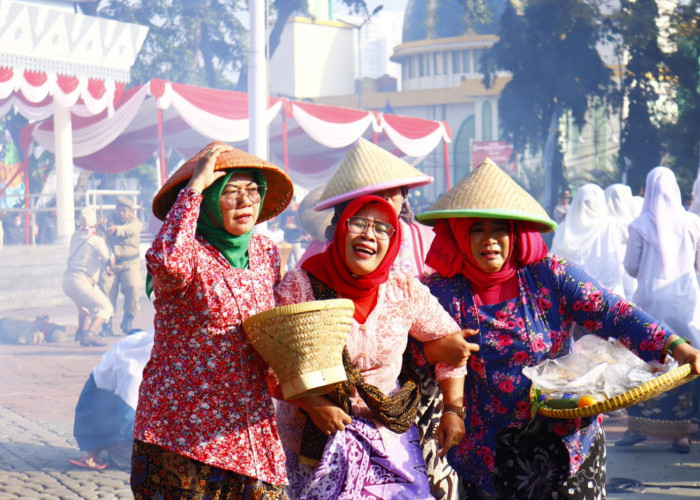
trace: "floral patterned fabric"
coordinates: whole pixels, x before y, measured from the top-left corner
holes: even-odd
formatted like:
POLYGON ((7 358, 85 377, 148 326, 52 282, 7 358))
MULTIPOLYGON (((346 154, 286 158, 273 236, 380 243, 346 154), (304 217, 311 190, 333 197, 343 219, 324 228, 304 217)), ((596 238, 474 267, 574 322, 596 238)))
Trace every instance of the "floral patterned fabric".
POLYGON ((432 498, 426 474, 426 468, 418 441, 418 430, 414 427, 402 434, 395 435, 392 439, 386 439, 372 422, 361 418, 354 418, 345 430, 334 433, 325 449, 323 459, 298 496, 300 500, 360 499, 365 500, 373 500, 428 499, 432 498))
POLYGON ((280 261, 274 244, 266 237, 254 234, 249 242, 249 269, 234 269, 215 248, 195 232, 202 196, 194 190, 184 189, 180 194, 146 256, 148 270, 153 279, 155 294, 155 340, 151 358, 144 369, 135 424, 135 437, 204 463, 277 485, 286 483, 283 451, 279 439, 272 401, 267 390, 267 366, 249 342, 240 325, 249 316, 274 307, 273 287, 279 279, 280 261))
MULTIPOLYGON (((360 324, 353 320, 347 343, 352 362, 361 372, 366 382, 375 386, 389 396, 398 389, 397 381, 401 370, 403 353, 406 347, 409 334, 420 342, 433 340, 460 330, 456 323, 444 310, 426 287, 413 276, 392 270, 387 281, 379 286, 377 304, 364 323, 360 324)), ((279 306, 315 300, 306 270, 294 270, 287 273, 275 290, 276 304, 279 306)), ((454 368, 439 362, 436 367, 437 380, 462 377, 467 371, 463 368, 454 368)), ((360 404, 362 400, 352 399, 353 407, 360 404)))
MULTIPOLYGON (((480 351, 469 358, 465 392, 467 434, 459 446, 450 450, 448 460, 464 480, 480 485, 487 493, 494 493, 494 474, 496 467, 496 448, 499 432, 506 428, 524 427, 530 420, 529 390, 531 385, 530 380, 522 374, 522 367, 535 365, 546 359, 560 357, 570 352, 573 344, 572 331, 575 322, 604 337, 615 337, 646 361, 660 358, 665 340, 672 332, 642 311, 604 288, 582 268, 556 256, 549 256, 518 271, 519 297, 498 304, 475 307, 470 285, 462 274, 447 278, 434 274, 426 283, 431 291, 462 328, 478 329, 480 333, 469 340, 480 344, 480 351)), ((568 475, 574 475, 587 456, 603 419, 598 417, 554 421, 553 428, 568 451, 568 475)))
POLYGON ((155 445, 135 440, 131 457, 132 471, 130 484, 135 500, 160 499, 223 500, 288 500, 283 486, 277 486, 246 476, 196 461, 155 445))
MULTIPOLYGON (((394 394, 399 387, 398 378, 409 335, 421 341, 432 340, 459 330, 458 326, 418 279, 399 271, 391 271, 388 281, 380 285, 377 304, 362 325, 353 320, 347 343, 347 347, 354 365, 359 368, 365 381, 379 388, 387 395, 394 394)), ((286 402, 279 402, 277 410, 281 434, 287 451, 292 497, 299 497, 312 475, 311 469, 298 462, 300 440, 305 420, 300 414, 296 406, 286 402)), ((278 305, 306 302, 314 300, 314 294, 307 273, 301 270, 295 270, 287 273, 275 291, 278 305)), ((438 378, 455 378, 465 375, 465 367, 453 368, 439 363, 436 368, 438 378)), ((359 397, 352 397, 353 417, 369 417, 369 410, 359 397)), ((384 446, 389 446, 389 442, 402 438, 377 423, 377 429, 384 446)), ((337 455, 325 453, 323 464, 329 465, 337 455)), ((417 460, 423 472, 426 466, 419 452, 417 460)), ((409 431, 412 440, 417 441, 418 436, 414 428, 409 431)), ((421 479, 427 487, 427 477, 421 479)))

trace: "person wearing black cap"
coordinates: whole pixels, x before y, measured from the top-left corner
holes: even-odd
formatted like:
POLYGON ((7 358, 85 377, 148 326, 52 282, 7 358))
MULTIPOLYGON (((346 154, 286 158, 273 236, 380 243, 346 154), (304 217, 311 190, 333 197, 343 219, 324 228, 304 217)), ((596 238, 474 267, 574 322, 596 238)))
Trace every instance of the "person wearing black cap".
MULTIPOLYGON (((103 272, 100 282, 101 288, 109 298, 116 314, 118 297, 120 287, 124 298, 124 310, 121 326, 122 333, 127 334, 132 328, 132 321, 139 308, 140 291, 143 285, 139 250, 140 236, 142 224, 135 215, 135 205, 133 200, 127 197, 119 196, 116 203, 116 210, 108 222, 106 228, 107 244, 114 257, 113 263, 103 272)), ((103 327, 103 335, 114 335, 110 319, 103 327)))

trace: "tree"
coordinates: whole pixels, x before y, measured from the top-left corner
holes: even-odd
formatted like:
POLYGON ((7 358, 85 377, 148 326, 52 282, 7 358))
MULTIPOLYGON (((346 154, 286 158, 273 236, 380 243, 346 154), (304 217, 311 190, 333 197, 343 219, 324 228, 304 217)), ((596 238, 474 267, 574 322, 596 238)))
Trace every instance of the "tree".
POLYGON ((501 18, 500 39, 481 61, 486 85, 492 85, 497 70, 508 70, 513 78, 505 87, 499 100, 499 110, 503 138, 511 142, 520 154, 544 152, 548 137, 554 149, 548 156, 552 158, 552 177, 549 192, 544 194, 545 204, 553 204, 558 187, 563 184, 562 154, 559 145, 558 117, 568 113, 580 129, 585 123, 586 112, 594 105, 614 107, 615 86, 611 70, 607 68, 596 48, 596 43, 602 38, 601 15, 593 3, 582 0, 529 0, 525 5, 523 14, 518 14, 508 1, 501 18))
POLYGON ((132 82, 143 83, 153 78, 161 78, 176 82, 208 86, 214 88, 233 88, 235 77, 245 65, 247 53, 247 31, 240 21, 241 8, 238 0, 144 0, 140 2, 125 2, 118 0, 108 0, 100 3, 98 15, 112 19, 149 26, 149 32, 132 70, 132 82))
POLYGON ((675 160, 674 168, 680 184, 685 187, 684 191, 689 192, 698 172, 700 149, 700 79, 700 0, 691 0, 677 6, 670 20, 670 40, 676 49, 666 56, 669 72, 665 79, 673 84, 678 108, 678 115, 675 122, 662 125, 662 133, 670 154, 675 160))
POLYGON ((654 106, 659 97, 657 90, 662 79, 663 55, 657 43, 659 34, 656 22, 658 10, 655 0, 622 0, 619 14, 611 17, 613 29, 621 35, 628 57, 625 68, 622 88, 628 111, 624 121, 621 135, 619 157, 622 163, 621 168, 629 166, 627 179, 634 193, 645 186, 646 173, 660 163, 661 147, 658 135, 658 126, 654 117, 654 106))

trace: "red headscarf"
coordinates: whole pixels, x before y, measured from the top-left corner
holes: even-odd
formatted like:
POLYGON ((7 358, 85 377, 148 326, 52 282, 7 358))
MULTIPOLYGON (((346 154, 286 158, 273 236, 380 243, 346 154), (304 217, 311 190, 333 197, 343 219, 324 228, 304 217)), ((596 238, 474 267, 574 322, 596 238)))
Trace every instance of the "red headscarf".
POLYGON ((396 212, 393 206, 382 198, 372 195, 366 195, 352 201, 344 210, 336 226, 333 240, 325 251, 311 257, 304 262, 301 267, 315 277, 333 289, 341 297, 353 300, 355 307, 354 318, 360 323, 364 323, 367 317, 376 305, 379 285, 387 281, 390 269, 399 251, 401 242, 401 231, 396 212), (387 253, 377 269, 366 275, 357 276, 350 272, 346 264, 345 243, 347 232, 347 220, 354 215, 362 208, 370 203, 379 205, 386 216, 388 221, 396 230, 389 241, 387 253))
POLYGON ((492 273, 485 272, 479 267, 471 250, 469 235, 470 229, 478 218, 450 218, 438 220, 434 228, 436 235, 426 258, 426 264, 445 277, 451 277, 459 273, 463 274, 471 283, 475 295, 485 304, 496 303, 517 296, 518 290, 516 272, 520 268, 538 261, 547 255, 546 245, 540 233, 533 222, 509 220, 510 251, 501 269, 492 273))

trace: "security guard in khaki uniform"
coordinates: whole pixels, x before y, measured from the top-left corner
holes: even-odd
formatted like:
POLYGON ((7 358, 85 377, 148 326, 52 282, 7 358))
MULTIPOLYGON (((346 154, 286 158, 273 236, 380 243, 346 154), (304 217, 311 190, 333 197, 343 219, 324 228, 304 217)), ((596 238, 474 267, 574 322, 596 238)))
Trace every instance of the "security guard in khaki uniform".
MULTIPOLYGON (((139 248, 142 225, 135 215, 135 206, 133 201, 127 197, 119 196, 117 200, 116 209, 105 229, 108 246, 114 257, 113 263, 103 272, 100 284, 105 293, 109 298, 116 313, 118 296, 120 286, 124 299, 124 310, 123 319, 120 326, 123 333, 127 334, 132 328, 132 321, 139 308, 140 291, 143 286, 139 248)), ((103 328, 103 335, 113 335, 111 320, 103 328)))

